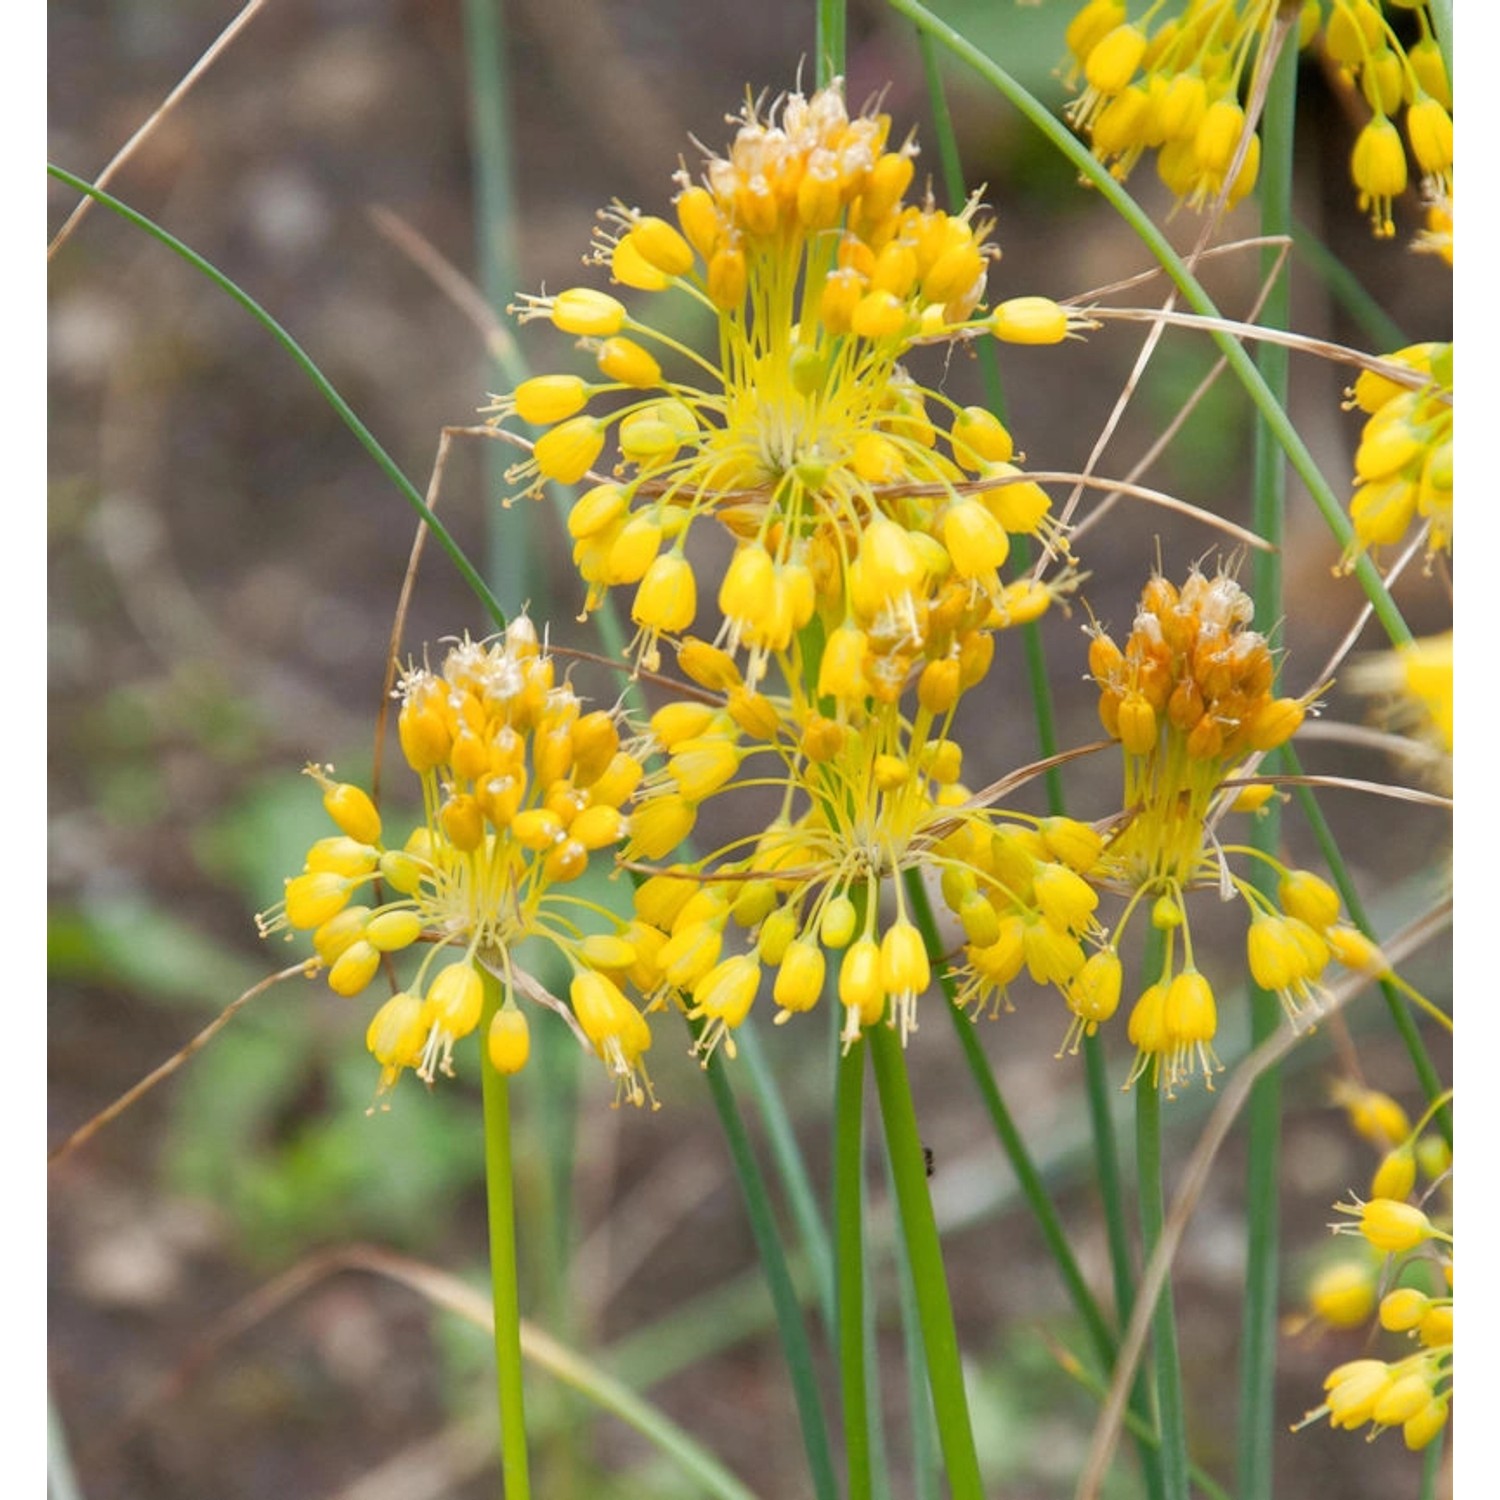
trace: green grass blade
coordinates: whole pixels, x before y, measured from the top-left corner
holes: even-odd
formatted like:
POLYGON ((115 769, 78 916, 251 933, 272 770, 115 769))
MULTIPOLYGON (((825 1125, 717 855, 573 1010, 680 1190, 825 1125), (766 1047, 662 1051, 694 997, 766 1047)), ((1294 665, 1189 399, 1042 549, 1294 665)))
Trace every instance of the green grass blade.
POLYGON ((507 620, 499 602, 452 536, 427 506, 421 494, 398 467, 303 348, 277 320, 237 284, 191 248, 136 209, 51 162, 47 168, 49 175, 80 193, 85 194, 158 241, 216 285, 254 317, 280 343, 346 425, 445 550, 463 578, 484 607, 497 628, 503 628, 507 620))

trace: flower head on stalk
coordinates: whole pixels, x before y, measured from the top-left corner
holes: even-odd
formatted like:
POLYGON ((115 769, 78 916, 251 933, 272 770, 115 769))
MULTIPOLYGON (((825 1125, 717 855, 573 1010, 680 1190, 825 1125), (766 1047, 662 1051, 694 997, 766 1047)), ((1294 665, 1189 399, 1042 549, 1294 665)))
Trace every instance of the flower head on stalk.
MULTIPOLYGON (((1146 150, 1155 150, 1159 177, 1178 197, 1196 209, 1217 199, 1238 155, 1241 163, 1228 187, 1231 206, 1255 186, 1261 142, 1250 130, 1244 105, 1267 58, 1267 43, 1288 8, 1287 0, 1186 0, 1180 5, 1151 4, 1136 21, 1130 21, 1126 0, 1087 0, 1068 27, 1069 83, 1083 80, 1084 90, 1069 108, 1070 119, 1088 137, 1095 156, 1123 181, 1146 150)), ((1290 44, 1307 47, 1322 33, 1324 49, 1350 93, 1359 92, 1371 114, 1352 147, 1350 169, 1360 209, 1369 211, 1377 237, 1392 236, 1391 204, 1408 186, 1407 146, 1429 197, 1451 196, 1453 157, 1452 96, 1425 0, 1399 0, 1401 10, 1416 11, 1419 39, 1408 45, 1391 25, 1378 0, 1303 0, 1290 44), (1392 121, 1405 110, 1406 142, 1392 121)))
POLYGON ((481 1023, 484 966, 504 980, 505 995, 485 1042, 499 1070, 516 1073, 529 1056, 529 1026, 516 1001, 512 950, 522 939, 543 938, 560 951, 575 974, 573 1008, 578 1027, 616 1077, 618 1096, 639 1104, 651 1095, 641 1058, 652 1040, 641 1015, 607 976, 635 960, 610 914, 567 889, 587 870, 591 855, 617 846, 629 829, 621 807, 642 778, 642 764, 622 742, 613 713, 584 712, 569 682, 561 682, 530 621, 522 615, 494 642, 457 641, 437 671, 412 667, 400 681, 399 737, 403 755, 421 781, 425 818, 399 846, 385 843, 382 820, 367 794, 350 783, 335 784, 323 768, 311 767, 339 833, 312 844, 302 873, 287 882, 284 900, 258 920, 262 931, 309 930, 332 989, 349 997, 364 991, 391 955, 425 947, 413 978, 377 1010, 366 1035, 386 1092, 408 1067, 429 1084, 438 1072, 452 1074, 453 1047, 481 1023))
MULTIPOLYGON (((648 879, 638 890, 633 941, 644 959, 635 981, 659 1001, 675 998, 708 1023, 699 1046, 704 1056, 720 1043, 733 1052, 732 1032, 747 1013, 762 976, 769 977, 779 1023, 816 1006, 831 975, 844 1010, 846 1047, 884 1017, 906 1039, 917 1027, 917 1001, 930 985, 932 956, 907 906, 901 877, 915 871, 940 887, 981 965, 1018 930, 1018 968, 1029 962, 1041 981, 1061 983, 1084 964, 1082 940, 1094 941, 1096 895, 1065 860, 1087 866, 1100 847, 1094 830, 1066 819, 1029 820, 975 804, 961 780, 962 749, 950 734, 956 702, 988 667, 990 636, 981 633, 912 671, 910 698, 879 692, 866 671, 868 648, 845 654, 829 639, 814 684, 791 674, 785 693, 749 687, 729 653, 700 640, 683 642, 678 663, 693 680, 722 694, 722 703, 670 704, 652 718, 649 739, 666 764, 646 779, 632 811, 631 859, 664 860, 693 826, 703 803, 758 788, 774 788, 778 806, 760 831, 648 879), (735 954, 731 926, 744 929, 749 952, 735 954)), ((978 1003, 979 980, 973 980, 961 999, 978 1003)))
POLYGON ((1368 1297, 1347 1299, 1351 1314, 1366 1302, 1361 1315, 1340 1326, 1358 1326, 1375 1310, 1380 1329, 1401 1338, 1414 1352, 1392 1360, 1367 1357, 1337 1366, 1324 1380, 1325 1402, 1307 1414, 1300 1427, 1327 1417, 1330 1426, 1352 1430, 1369 1424, 1372 1439, 1389 1427, 1401 1426, 1407 1448, 1422 1449, 1443 1431, 1448 1418, 1453 1382, 1452 1235, 1434 1209, 1433 1196, 1451 1191, 1451 1154, 1441 1137, 1421 1131, 1448 1096, 1433 1102, 1415 1130, 1395 1101, 1359 1085, 1345 1084, 1341 1093, 1359 1132, 1377 1140, 1386 1153, 1375 1175, 1369 1199, 1334 1205, 1344 1217, 1332 1226, 1336 1235, 1356 1238, 1366 1256, 1377 1256, 1381 1269, 1377 1286, 1368 1297), (1429 1181, 1417 1192, 1419 1167, 1429 1181))
POLYGON ((1357 408, 1367 416, 1355 457, 1355 491, 1349 508, 1355 538, 1339 563, 1344 572, 1350 571, 1358 554, 1401 543, 1414 520, 1428 524, 1428 558, 1453 550, 1453 355, 1451 342, 1411 345, 1383 358, 1426 377, 1415 389, 1372 370, 1363 371, 1347 394, 1346 408, 1357 408))
POLYGON ((1166 937, 1163 971, 1138 999, 1130 1018, 1130 1035, 1139 1050, 1132 1081, 1146 1074, 1169 1093, 1201 1069, 1207 1082, 1218 1065, 1211 1048, 1218 1020, 1211 984, 1196 967, 1185 896, 1193 887, 1212 886, 1244 900, 1251 914, 1246 953, 1256 983, 1279 994, 1290 1016, 1319 1008, 1319 976, 1340 945, 1339 898, 1333 888, 1310 871, 1291 869, 1249 847, 1221 847, 1210 835, 1211 818, 1238 794, 1224 786, 1252 755, 1273 750, 1292 736, 1307 713, 1308 700, 1274 695, 1274 661, 1266 639, 1251 628, 1253 601, 1225 571, 1210 577, 1195 568, 1180 589, 1158 573, 1147 583, 1124 649, 1095 625, 1089 651, 1089 667, 1100 689, 1099 717, 1124 751, 1124 809, 1098 861, 1101 877, 1131 892, 1115 941, 1141 907, 1166 937), (1274 902, 1229 868, 1230 853, 1268 862, 1280 876, 1274 902))
POLYGON ((1055 548, 1062 544, 1045 495, 1013 467, 1014 441, 995 416, 919 384, 902 363, 917 346, 988 334, 1019 343, 1057 343, 1070 331, 1067 313, 1044 298, 1018 298, 982 312, 989 264, 999 256, 976 197, 955 214, 905 199, 914 177, 914 143, 891 144, 889 117, 873 111, 850 117, 838 81, 808 97, 793 92, 768 108, 747 102, 725 155, 708 157, 699 178, 680 170, 674 223, 618 203, 604 215, 592 257, 629 290, 691 303, 716 321, 716 353, 710 358, 673 337, 610 293, 582 287, 522 301, 520 318, 549 321, 593 356, 598 378, 547 374, 524 382, 489 408, 496 423, 512 417, 548 426, 514 480, 580 482, 614 440, 614 478, 583 493, 567 522, 591 608, 610 587, 633 585, 638 659, 654 667, 661 638, 686 635, 699 614, 699 581, 684 549, 693 522, 711 513, 736 537, 738 549, 718 592, 725 623, 716 643, 744 657, 750 685, 818 614, 911 657, 926 649, 933 616, 968 612, 971 626, 1008 608, 999 573, 1015 533, 1041 534, 1055 548))

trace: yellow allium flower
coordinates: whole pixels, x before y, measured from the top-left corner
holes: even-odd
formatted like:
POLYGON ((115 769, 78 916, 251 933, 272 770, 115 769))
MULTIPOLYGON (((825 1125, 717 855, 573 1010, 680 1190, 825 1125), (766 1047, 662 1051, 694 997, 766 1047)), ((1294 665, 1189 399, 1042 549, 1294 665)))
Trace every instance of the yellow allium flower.
POLYGON ((1419 387, 1402 386, 1372 370, 1363 372, 1348 393, 1347 407, 1357 407, 1368 415, 1355 456, 1355 492, 1349 508, 1355 536, 1339 565, 1347 572, 1360 552, 1402 543, 1413 521, 1424 521, 1429 525, 1427 557, 1453 550, 1453 361, 1451 344, 1426 343, 1410 346, 1383 357, 1427 378, 1419 387))
MULTIPOLYGON (((1152 4, 1132 21, 1122 0, 1088 0, 1067 29, 1069 85, 1082 76, 1087 87, 1067 110, 1072 123, 1088 137, 1095 156, 1123 181, 1147 150, 1156 150, 1159 176, 1180 199, 1196 209, 1217 199, 1244 140, 1243 156, 1227 193, 1231 207, 1255 185, 1261 153, 1258 135, 1245 136, 1248 124, 1242 105, 1265 58, 1268 39, 1286 7, 1285 0, 1186 0, 1174 5, 1152 4)), ((1451 196, 1453 153, 1452 95, 1426 0, 1391 0, 1393 8, 1415 13, 1419 36, 1409 47, 1391 25, 1379 0, 1303 0, 1294 43, 1307 48, 1322 31, 1324 48, 1353 93, 1361 94, 1373 115, 1356 140, 1349 165, 1361 208, 1370 212, 1376 236, 1392 236, 1391 204, 1407 187, 1407 144, 1430 197, 1451 196), (1393 122, 1405 106, 1405 143, 1393 122)))
POLYGON ((592 258, 629 290, 693 303, 716 321, 716 352, 708 357, 663 330, 676 316, 638 314, 616 297, 587 287, 522 300, 521 319, 549 321, 595 359, 597 379, 548 374, 529 379, 489 408, 496 423, 512 416, 551 425, 511 476, 522 483, 581 481, 615 438, 617 483, 597 486, 579 501, 569 525, 591 608, 614 586, 633 585, 638 659, 655 667, 661 639, 692 627, 704 594, 683 549, 694 521, 711 513, 732 531, 740 547, 716 598, 726 622, 718 644, 746 656, 750 686, 817 614, 865 634, 871 675, 894 697, 913 665, 959 634, 1010 624, 1010 603, 999 577, 1012 534, 1039 533, 1061 546, 1045 497, 1012 466, 1014 441, 994 415, 918 384, 903 364, 917 345, 987 335, 1019 343, 1055 343, 1069 332, 1069 315, 1046 298, 1011 299, 991 322, 982 315, 989 265, 999 255, 976 198, 955 215, 908 199, 916 145, 890 143, 890 118, 874 111, 850 117, 838 81, 809 97, 794 92, 769 107, 746 103, 734 141, 695 176, 679 171, 674 223, 617 204, 604 215, 592 258))
POLYGON ((529 1028, 513 994, 513 949, 522 939, 543 938, 557 948, 584 982, 586 1013, 573 1004, 578 1026, 616 1077, 619 1095, 639 1104, 651 1095, 641 1058, 651 1039, 640 1014, 597 969, 629 970, 638 957, 630 942, 588 929, 619 927, 612 915, 566 890, 586 870, 591 855, 620 843, 628 828, 620 809, 644 774, 609 712, 586 713, 523 615, 493 642, 461 641, 450 649, 439 672, 414 667, 403 676, 398 731, 403 754, 421 781, 426 820, 399 847, 383 841, 382 821, 366 792, 309 766, 340 835, 313 843, 302 874, 288 880, 284 901, 258 919, 263 934, 288 928, 308 930, 335 992, 351 996, 365 990, 388 956, 423 944, 425 951, 411 984, 382 1005, 368 1027, 367 1046, 381 1066, 382 1095, 408 1067, 430 1083, 437 1072, 452 1074, 453 1046, 480 1026, 483 998, 482 966, 502 979, 507 993, 484 1038, 494 1066, 508 1074, 522 1069, 530 1051, 529 1028), (355 904, 358 896, 379 894, 380 905, 355 904), (602 1003, 596 991, 606 981, 612 990, 602 1003))

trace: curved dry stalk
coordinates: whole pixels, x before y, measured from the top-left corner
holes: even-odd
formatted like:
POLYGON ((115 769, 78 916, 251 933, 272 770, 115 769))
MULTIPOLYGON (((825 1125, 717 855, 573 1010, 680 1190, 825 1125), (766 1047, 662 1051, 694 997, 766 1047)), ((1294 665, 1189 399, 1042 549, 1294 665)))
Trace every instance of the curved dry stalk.
MULTIPOLYGON (((1261 551, 1275 551, 1274 546, 1255 532, 1215 513, 1158 490, 1136 484, 1131 481, 1097 476, 1090 472, 1038 471, 1006 477, 999 481, 1014 483, 1029 479, 1039 483, 1074 482, 1076 493, 1088 488, 1111 492, 1098 510, 1072 530, 1069 536, 1077 536, 1089 527, 1116 495, 1134 498, 1190 518, 1225 534, 1244 546, 1261 551)), ((993 487, 996 481, 978 481, 984 486, 993 487)), ((1153 451, 1152 458, 1159 452, 1159 448, 1153 451)))
MULTIPOLYGON (((1275 344, 1333 362, 1353 366, 1376 374, 1406 388, 1421 389, 1432 384, 1431 376, 1408 366, 1320 338, 1233 319, 1149 308, 1108 307, 1088 306, 1079 311, 1097 321, 1143 322, 1226 333, 1242 340, 1275 344)), ((1435 389, 1434 394, 1439 401, 1452 405, 1452 396, 1435 389)))
POLYGON ((1417 789, 1359 779, 1328 775, 1249 775, 1224 780, 1220 786, 1226 789, 1257 785, 1317 787, 1361 791, 1396 800, 1405 801, 1452 810, 1454 803, 1452 797, 1417 789))
POLYGON ((582 1048, 592 1056, 595 1050, 573 1013, 571 1008, 556 997, 531 974, 512 963, 506 973, 499 973, 481 958, 482 965, 503 984, 509 984, 528 998, 557 1014, 567 1025, 582 1048))
POLYGON ((478 287, 445 257, 428 238, 389 208, 379 204, 368 207, 367 212, 376 230, 428 277, 435 287, 462 313, 481 335, 487 351, 498 364, 507 367, 515 366, 520 353, 510 330, 497 315, 478 287))
MULTIPOLYGON (((430 1264, 371 1245, 356 1243, 315 1252, 239 1301, 223 1314, 169 1375, 148 1391, 112 1429, 96 1437, 90 1452, 116 1444, 136 1428, 151 1410, 185 1390, 193 1376, 234 1340, 290 1304, 296 1298, 335 1275, 350 1271, 367 1273, 400 1284, 432 1304, 488 1332, 494 1315, 488 1296, 456 1276, 430 1264)), ((601 1369, 523 1318, 520 1322, 520 1345, 525 1358, 547 1373, 579 1390, 663 1447, 667 1447, 679 1461, 714 1465, 722 1479, 719 1493, 740 1495, 743 1488, 694 1440, 601 1369)))
POLYGON ((232 1002, 210 1023, 174 1054, 74 1132, 48 1155, 48 1166, 55 1165, 66 1158, 178 1069, 226 1025, 240 1009, 279 983, 299 975, 310 977, 321 965, 320 959, 312 958, 272 974, 249 989, 232 1002))
MULTIPOLYGON (((1202 401, 1228 368, 1228 358, 1221 353, 1179 409, 1125 476, 1126 480, 1133 482, 1150 469, 1175 438, 1202 401)), ((1291 251, 1291 242, 1286 236, 1267 236, 1235 243, 1235 248, 1274 244, 1279 249, 1274 264, 1264 277, 1249 310, 1248 319, 1253 321, 1264 307, 1291 251)), ((1121 495, 1112 490, 1104 496, 1092 512, 1072 528, 1071 537, 1075 538, 1085 534, 1099 523, 1113 508, 1121 495)), ((1148 277, 1164 274, 1159 266, 1144 275, 1148 277)), ((1205 252, 1204 259, 1216 252, 1205 252)))
MULTIPOLYGON (((103 189, 157 126, 183 98, 265 4, 265 0, 249 0, 243 8, 113 157, 93 182, 93 186, 103 189)), ((75 230, 95 201, 85 196, 72 211, 48 246, 47 257, 49 261, 75 230)))
POLYGON ((1421 740, 1368 726, 1325 720, 1308 720, 1297 730, 1298 741, 1318 740, 1382 752, 1394 757, 1422 760, 1438 756, 1439 752, 1421 740))
MULTIPOLYGON (((1166 274, 1159 264, 1154 264, 1149 268, 1085 292, 1058 299, 1058 305, 1072 311, 1082 310, 1104 297, 1118 294, 1162 278, 1166 274)), ((1199 257, 1200 262, 1231 254, 1239 254, 1251 249, 1278 247, 1284 256, 1292 247, 1291 238, 1285 235, 1260 235, 1231 241, 1205 249, 1199 257)))
MULTIPOLYGON (((1180 1186, 1158 1243, 1142 1274, 1132 1315, 1119 1346, 1108 1395, 1096 1424, 1084 1469, 1075 1492, 1076 1500, 1097 1500, 1120 1430, 1131 1386, 1150 1331, 1151 1319, 1189 1220, 1207 1184, 1212 1164, 1258 1078, 1288 1055, 1307 1032, 1287 1020, 1243 1060, 1230 1077, 1183 1170, 1180 1186)), ((1400 932, 1381 948, 1392 967, 1416 951, 1451 922, 1451 900, 1443 902, 1400 932)), ((1351 974, 1328 990, 1323 1007, 1324 1016, 1335 1014, 1379 975, 1351 974)))

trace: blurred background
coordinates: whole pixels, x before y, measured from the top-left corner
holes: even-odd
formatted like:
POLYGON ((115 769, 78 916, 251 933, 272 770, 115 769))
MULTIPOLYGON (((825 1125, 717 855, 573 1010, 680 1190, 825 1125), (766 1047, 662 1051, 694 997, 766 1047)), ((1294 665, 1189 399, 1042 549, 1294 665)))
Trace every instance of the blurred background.
MULTIPOLYGON (((414 517, 283 349, 230 299, 140 231, 96 207, 50 263, 49 1145, 54 1147, 296 951, 256 939, 254 922, 323 827, 307 759, 363 780, 414 517)), ((496 1487, 487 1336, 386 1278, 341 1267, 341 1247, 374 1243, 484 1284, 485 1242, 476 1067, 428 1095, 408 1080, 387 1113, 367 1114, 377 1077, 361 1041, 371 1008, 299 979, 259 997, 178 1074, 50 1173, 50 1389, 79 1494, 97 1500, 480 1497, 496 1487), (307 1284, 247 1308, 243 1300, 292 1271, 307 1284)), ((725 141, 744 95, 812 82, 813 5, 584 0, 272 0, 118 175, 112 189, 238 281, 298 339, 420 490, 444 425, 467 425, 502 379, 493 332, 442 285, 435 259, 483 287, 472 141, 473 53, 497 27, 512 171, 493 237, 523 291, 574 283, 597 209, 613 199, 663 212, 678 160, 725 141)), ((785 1370, 730 1164, 696 1067, 666 1025, 651 1059, 662 1112, 611 1111, 604 1075, 541 1016, 539 1054, 518 1083, 522 1255, 530 1316, 642 1389, 765 1497, 809 1493, 785 1370)), ((1059 1284, 989 1132, 934 993, 910 1058, 987 1472, 1015 1498, 1070 1493, 1097 1407, 1060 1369, 1049 1338, 1081 1346, 1059 1284)), ((966 175, 999 218, 991 296, 1073 295, 1148 267, 1138 243, 1006 105, 944 62, 966 175)), ((51 159, 92 178, 235 15, 221 0, 55 0, 48 8, 51 159)), ((1286 1306, 1327 1242, 1329 1204, 1366 1180, 1375 1160, 1328 1103, 1340 1047, 1355 1046, 1366 1078, 1415 1106, 1409 1069, 1376 997, 1300 1049, 1284 1086, 1286 1306)), ((1347 152, 1362 117, 1303 62, 1300 219, 1344 260, 1410 340, 1451 337, 1447 268, 1371 237, 1347 184, 1347 152)), ((981 1026, 996 1075, 1103 1295, 1109 1281, 1102 1226, 1088 1173, 1081 1068, 1054 1058, 1066 1017, 1022 982, 1016 1013, 981 1026)), ((1232 1143, 1189 1235, 1177 1281, 1196 1457, 1218 1477, 1232 1475, 1243 1167, 1232 1143)), ((454 449, 439 511, 513 612, 525 602, 559 641, 594 646, 558 517, 546 503, 505 510, 495 452, 473 442, 454 449)), ((1059 349, 1004 351, 1009 424, 1032 469, 1080 468, 1129 372, 1141 336, 1117 325, 1059 349)), ((1323 1427, 1286 1434, 1360 1337, 1302 1334, 1282 1344, 1277 1493, 1340 1498, 1414 1493, 1418 1463, 1390 1435, 1375 1447, 1323 1427)), ((531 1389, 541 1495, 692 1496, 635 1434, 538 1376, 531 1389)), ((1332 792, 1323 801, 1372 911, 1387 930, 1422 909, 1448 858, 1442 815, 1332 792)), ((1222 549, 1216 532, 1124 501, 1080 547, 1089 607, 1120 628, 1156 558, 1173 578, 1222 549)), ((1337 550, 1294 481, 1287 558, 1286 683, 1305 691, 1358 610, 1357 586, 1329 578, 1337 550)), ((1147 482, 1242 522, 1248 520, 1248 407, 1227 382, 1213 389, 1147 482)), ((938 170, 919 56, 911 26, 870 0, 849 7, 850 102, 882 92, 897 135, 919 127, 919 176, 938 170)), ((933 7, 1060 108, 1062 31, 1074 7, 965 0, 933 7)), ((967 781, 978 786, 1037 754, 1018 643, 1002 637, 994 674, 966 708, 967 781)), ((820 1185, 831 1131, 831 1064, 819 1026, 770 1028, 759 1029, 820 1185)), ((1169 332, 1100 468, 1123 474, 1212 364, 1204 339, 1169 332)), ((1295 359, 1293 415, 1338 489, 1349 475, 1359 421, 1340 411, 1341 370, 1295 359)), ((1098 736, 1078 610, 1043 622, 1064 745, 1098 736)), ((430 547, 411 604, 407 648, 486 625, 449 560, 430 547)), ((881 1324, 893 1494, 911 1492, 894 1294, 881 1324)), ((1300 331, 1375 347, 1299 260, 1293 319, 1300 331)), ((1117 761, 1100 755, 1067 771, 1070 810, 1093 819, 1118 806, 1117 761)), ((1231 316, 1249 309, 1259 275, 1252 251, 1217 259, 1203 278, 1231 316)), ((1447 627, 1445 589, 1413 567, 1397 594, 1417 633, 1447 627)), ((1312 743, 1308 768, 1391 780, 1378 756, 1312 743)), ((516 340, 537 369, 575 368, 565 339, 540 324, 516 340)), ((1210 1101, 1189 1095, 1171 1110, 1171 1151, 1181 1160, 1210 1101)), ((981 399, 972 360, 925 372, 961 401, 981 399)), ((1221 1056, 1244 1051, 1244 1007, 1224 1000, 1221 1056)), ((1413 982, 1445 999, 1443 953, 1412 965, 1413 982)), ((1171 206, 1147 162, 1131 187, 1161 218, 1171 206)), ((1334 689, 1328 716, 1359 722, 1366 705, 1334 689)), ((1226 989, 1238 965, 1235 914, 1218 965, 1226 989)), ((1285 822, 1291 855, 1314 857, 1295 812, 1285 822)), ((51 184, 49 234, 74 205, 51 184)), ((405 806, 416 789, 391 776, 386 805, 405 806)), ((1122 1078, 1129 1054, 1121 1023, 1109 1042, 1122 1078)), ((1186 249, 1199 223, 1183 212, 1170 227, 1186 249)), ((582 673, 579 686, 605 701, 616 685, 582 673)), ((1242 209, 1225 237, 1255 233, 1242 209)))

